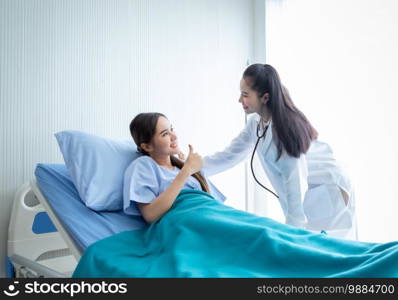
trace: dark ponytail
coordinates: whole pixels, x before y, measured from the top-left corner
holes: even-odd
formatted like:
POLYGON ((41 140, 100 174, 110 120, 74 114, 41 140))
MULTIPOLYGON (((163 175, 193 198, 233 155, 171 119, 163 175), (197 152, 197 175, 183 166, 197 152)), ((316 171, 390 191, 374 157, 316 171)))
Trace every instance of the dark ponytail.
POLYGON ((243 78, 252 89, 257 92, 257 96, 261 97, 268 93, 269 99, 266 105, 271 115, 273 126, 273 134, 276 138, 276 143, 278 152, 277 161, 281 157, 283 150, 289 155, 297 158, 303 153, 307 152, 312 141, 317 138, 318 134, 314 127, 310 123, 303 113, 294 105, 286 88, 281 83, 278 73, 271 65, 253 64, 246 69, 243 74, 243 78))
MULTIPOLYGON (((156 131, 156 127, 159 117, 163 117, 167 119, 167 117, 160 113, 140 113, 132 120, 129 127, 131 135, 133 138, 139 152, 145 155, 149 155, 145 150, 140 147, 141 143, 150 143, 156 131)), ((202 176, 200 172, 198 172, 191 175, 198 180, 201 186, 202 190, 206 192, 210 192, 206 179, 202 176)), ((182 169, 185 163, 176 157, 170 156, 172 165, 180 169, 182 169)))

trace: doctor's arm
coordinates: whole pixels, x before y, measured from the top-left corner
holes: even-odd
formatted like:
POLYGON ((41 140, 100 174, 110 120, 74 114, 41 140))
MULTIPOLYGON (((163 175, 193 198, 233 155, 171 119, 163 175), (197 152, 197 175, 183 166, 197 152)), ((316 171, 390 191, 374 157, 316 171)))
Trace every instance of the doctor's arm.
POLYGON ((229 146, 228 146, 222 151, 204 157, 204 165, 202 169, 203 173, 207 176, 209 176, 217 174, 233 167, 245 159, 250 153, 254 146, 256 140, 255 139, 253 126, 256 126, 254 118, 251 118, 246 125, 239 135, 232 140, 229 146))
POLYGON ((308 174, 307 164, 305 154, 301 154, 299 158, 293 157, 283 153, 278 164, 279 166, 283 183, 286 193, 287 210, 286 215, 286 224, 292 225, 300 228, 304 228, 307 222, 303 207, 304 198, 308 188, 308 184, 307 180, 308 174))

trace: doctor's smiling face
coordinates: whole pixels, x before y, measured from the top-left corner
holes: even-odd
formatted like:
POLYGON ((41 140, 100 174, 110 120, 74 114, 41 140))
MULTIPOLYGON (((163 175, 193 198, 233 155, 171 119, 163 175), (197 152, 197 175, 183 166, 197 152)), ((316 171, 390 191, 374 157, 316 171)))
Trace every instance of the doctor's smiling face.
POLYGON ((268 100, 268 94, 264 95, 264 97, 259 97, 257 92, 252 89, 248 84, 247 79, 243 78, 242 78, 240 82, 240 89, 241 93, 239 99, 239 103, 241 103, 246 114, 257 113, 261 113, 266 100, 268 100))

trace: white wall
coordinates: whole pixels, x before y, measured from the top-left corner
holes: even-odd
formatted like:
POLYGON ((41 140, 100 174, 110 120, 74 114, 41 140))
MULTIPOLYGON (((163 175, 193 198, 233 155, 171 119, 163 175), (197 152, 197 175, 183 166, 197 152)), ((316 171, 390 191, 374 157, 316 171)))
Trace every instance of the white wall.
MULTIPOLYGON (((223 148, 243 126, 244 116, 238 103, 239 80, 247 61, 253 54, 253 2, 245 0, 173 0, 90 0, 0 0, 0 133, 1 137, 0 158, 0 268, 3 275, 3 259, 6 254, 7 230, 13 196, 19 186, 32 178, 36 163, 63 163, 53 135, 57 131, 68 129, 82 130, 105 137, 125 139, 129 137, 128 124, 135 114, 145 111, 157 111, 165 113, 173 123, 184 149, 190 142, 203 155, 223 148)), ((244 166, 242 165, 213 179, 230 199, 226 202, 240 208, 244 208, 244 166)))
MULTIPOLYGON (((305 0, 267 0, 267 11, 266 18, 267 62, 276 67, 296 104, 307 116, 320 133, 319 138, 329 143, 334 150, 337 158, 344 162, 350 173, 355 186, 360 240, 386 242, 398 239, 398 192, 397 188, 398 150, 398 134, 396 130, 396 116, 398 112, 397 80, 398 76, 398 2, 394 0, 305 0)), ((272 215, 279 215, 278 207, 275 211, 268 211, 272 215)))

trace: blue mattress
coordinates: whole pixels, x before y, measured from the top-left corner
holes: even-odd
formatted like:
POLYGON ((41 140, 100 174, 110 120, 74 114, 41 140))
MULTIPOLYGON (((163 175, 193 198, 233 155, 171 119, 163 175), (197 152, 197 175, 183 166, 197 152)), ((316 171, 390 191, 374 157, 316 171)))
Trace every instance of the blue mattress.
POLYGON ((54 212, 64 227, 76 244, 83 251, 91 244, 101 239, 123 231, 132 230, 144 227, 146 224, 142 217, 126 215, 122 210, 114 212, 97 212, 92 210, 85 206, 81 200, 68 172, 64 164, 38 164, 35 171, 38 186, 54 212))

